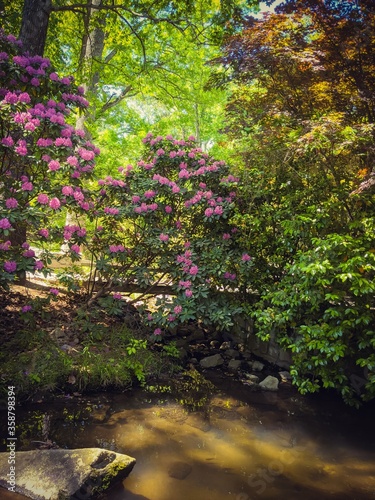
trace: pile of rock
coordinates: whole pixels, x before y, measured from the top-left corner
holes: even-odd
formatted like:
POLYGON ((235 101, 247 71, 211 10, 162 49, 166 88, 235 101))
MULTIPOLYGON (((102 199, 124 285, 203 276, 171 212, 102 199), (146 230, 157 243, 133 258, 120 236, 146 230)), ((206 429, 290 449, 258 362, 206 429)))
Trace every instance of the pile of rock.
POLYGON ((278 367, 269 363, 256 359, 254 355, 246 350, 244 346, 231 340, 223 340, 218 334, 216 339, 208 341, 204 331, 192 328, 187 330, 183 336, 180 336, 176 343, 180 350, 181 358, 198 369, 206 370, 213 369, 219 369, 230 376, 236 376, 246 385, 252 390, 277 391, 279 387, 279 383, 289 384, 291 380, 291 376, 289 372, 285 370, 281 371, 278 367))

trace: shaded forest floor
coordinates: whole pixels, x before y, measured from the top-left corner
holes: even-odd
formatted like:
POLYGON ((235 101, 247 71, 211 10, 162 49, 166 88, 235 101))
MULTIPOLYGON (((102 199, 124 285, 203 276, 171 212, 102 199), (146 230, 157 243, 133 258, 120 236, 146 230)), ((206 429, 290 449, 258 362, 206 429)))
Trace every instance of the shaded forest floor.
POLYGON ((131 388, 134 383, 144 383, 165 371, 179 370, 178 351, 165 351, 161 345, 150 344, 146 341, 147 333, 134 306, 124 306, 119 314, 109 314, 96 303, 87 309, 86 298, 82 295, 69 295, 61 292, 56 296, 50 293, 12 285, 10 291, 0 294, 0 340, 2 347, 0 355, 1 374, 0 379, 0 390, 5 390, 8 385, 15 385, 20 398, 24 399, 45 397, 55 392, 78 393, 82 391, 112 388, 123 390, 131 388), (30 303, 31 311, 22 312, 22 308, 30 303))

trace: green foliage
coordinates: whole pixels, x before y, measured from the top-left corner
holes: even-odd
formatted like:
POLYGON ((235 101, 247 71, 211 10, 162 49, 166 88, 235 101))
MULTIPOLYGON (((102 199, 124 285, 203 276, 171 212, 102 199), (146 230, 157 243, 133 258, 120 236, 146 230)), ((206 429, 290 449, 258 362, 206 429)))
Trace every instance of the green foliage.
POLYGON ((358 188, 374 167, 374 128, 373 99, 363 100, 363 91, 373 97, 374 11, 361 2, 355 5, 305 0, 300 2, 288 1, 288 14, 273 14, 261 20, 250 20, 247 29, 227 41, 218 71, 212 79, 213 84, 226 85, 232 91, 227 107, 228 134, 235 163, 241 177, 240 200, 235 220, 243 240, 250 241, 258 265, 254 267, 252 285, 260 294, 262 300, 246 309, 255 317, 258 335, 265 340, 275 337, 281 346, 292 352, 294 381, 303 393, 316 391, 323 387, 336 388, 347 402, 354 404, 374 397, 373 355, 374 337, 374 197, 358 188))
POLYGON ((345 401, 355 405, 359 394, 362 400, 372 399, 375 395, 375 387, 373 383, 375 369, 374 360, 375 332, 374 310, 375 304, 375 252, 373 234, 375 228, 373 220, 364 220, 361 228, 356 228, 356 236, 332 234, 322 239, 314 238, 311 243, 315 246, 311 250, 298 252, 294 263, 286 267, 285 274, 278 284, 265 294, 255 316, 259 335, 265 340, 273 333, 281 346, 293 352, 293 365, 291 373, 295 382, 302 393, 315 391, 322 387, 336 388, 340 391, 345 401), (363 385, 360 391, 351 382, 351 376, 360 374, 363 378, 363 385))
POLYGON ((73 370, 79 390, 96 389, 102 387, 129 388, 136 382, 144 385, 150 377, 158 374, 162 367, 166 367, 168 363, 156 352, 151 351, 146 340, 134 337, 133 333, 128 328, 117 326, 110 330, 103 328, 102 335, 103 340, 90 339, 84 343, 84 349, 75 357, 73 370))
POLYGON ((59 387, 63 386, 71 370, 73 364, 71 358, 63 351, 54 344, 47 333, 39 330, 29 328, 25 331, 21 330, 14 336, 11 342, 5 345, 0 355, 0 360, 2 367, 2 376, 0 384, 5 388, 10 379, 17 388, 18 396, 21 398, 26 395, 29 397, 39 391, 52 391, 59 387))

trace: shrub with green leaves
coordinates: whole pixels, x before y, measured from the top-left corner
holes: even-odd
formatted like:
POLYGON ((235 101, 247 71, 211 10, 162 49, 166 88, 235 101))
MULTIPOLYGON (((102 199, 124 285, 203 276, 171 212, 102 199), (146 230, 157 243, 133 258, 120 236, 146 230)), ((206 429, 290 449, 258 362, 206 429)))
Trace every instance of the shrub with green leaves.
POLYGON ((229 174, 228 167, 225 162, 215 160, 197 146, 193 136, 186 140, 177 140, 171 136, 154 138, 149 133, 145 140, 145 154, 135 167, 129 165, 120 169, 124 177, 120 180, 109 177, 99 182, 101 190, 95 214, 99 218, 97 230, 90 248, 96 261, 96 266, 106 284, 125 288, 136 284, 144 293, 155 292, 155 286, 161 283, 169 285, 169 295, 159 295, 156 303, 157 311, 148 315, 149 324, 155 326, 155 335, 161 334, 163 328, 172 328, 180 322, 196 320, 223 328, 229 328, 233 323, 233 317, 242 310, 241 305, 253 264, 251 257, 239 243, 238 232, 232 221, 236 200, 236 185, 239 180, 229 174))
POLYGON ((291 371, 294 381, 302 393, 315 392, 321 387, 338 389, 345 401, 351 404, 358 404, 359 398, 366 401, 375 397, 375 248, 373 235, 375 228, 373 219, 365 219, 353 234, 331 234, 323 238, 316 238, 312 240, 314 248, 297 254, 295 262, 287 267, 285 277, 264 297, 255 314, 258 334, 263 340, 268 340, 273 332, 280 345, 293 353, 293 364, 291 371))

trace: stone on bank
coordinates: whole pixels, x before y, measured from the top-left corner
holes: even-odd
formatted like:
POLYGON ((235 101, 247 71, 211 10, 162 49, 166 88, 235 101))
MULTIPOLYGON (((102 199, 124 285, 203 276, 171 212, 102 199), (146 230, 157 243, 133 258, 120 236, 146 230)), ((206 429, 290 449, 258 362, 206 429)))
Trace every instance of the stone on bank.
MULTIPOLYGON (((70 450, 59 449, 24 451, 16 452, 15 463, 16 470, 14 491, 35 500, 66 500, 83 498, 87 499, 95 497, 109 488, 114 482, 122 480, 129 475, 136 462, 134 458, 107 450, 99 448, 87 448, 70 450)), ((11 486, 8 481, 9 475, 8 453, 0 453, 0 486, 7 489, 11 486)))

